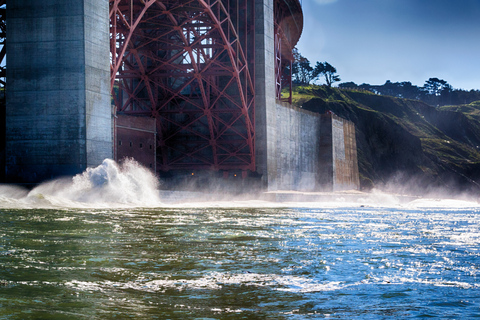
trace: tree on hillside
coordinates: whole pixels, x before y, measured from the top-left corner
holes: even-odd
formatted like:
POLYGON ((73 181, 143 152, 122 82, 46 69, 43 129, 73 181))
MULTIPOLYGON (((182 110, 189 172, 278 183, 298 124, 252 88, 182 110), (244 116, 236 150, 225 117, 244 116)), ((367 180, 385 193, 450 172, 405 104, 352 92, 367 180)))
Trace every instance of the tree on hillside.
POLYGON ((387 95, 402 98, 414 99, 418 99, 422 95, 423 91, 416 86, 412 85, 412 83, 407 81, 401 82, 392 82, 389 80, 387 80, 384 85, 378 86, 374 86, 375 92, 383 95, 387 95))
POLYGON ((480 90, 473 90, 467 91, 460 89, 453 89, 452 86, 445 81, 437 78, 430 78, 423 87, 414 86, 410 81, 398 82, 392 82, 388 80, 382 85, 372 85, 365 83, 358 85, 353 82, 347 82, 341 83, 337 86, 342 89, 349 89, 356 88, 369 91, 381 95, 388 95, 401 98, 420 100, 428 104, 437 106, 448 105, 466 104, 480 100, 480 90))
POLYGON ((294 48, 293 53, 294 57, 294 61, 292 65, 292 79, 294 83, 301 84, 309 84, 312 80, 316 78, 317 74, 314 74, 314 68, 311 68, 310 61, 299 53, 297 48, 294 48))
POLYGON ((317 62, 313 73, 317 76, 323 75, 325 78, 326 83, 330 88, 334 82, 342 81, 337 73, 337 69, 327 62, 317 62))
POLYGON ((442 92, 446 90, 449 91, 451 90, 451 86, 444 80, 436 78, 429 78, 425 83, 424 88, 428 93, 436 96, 440 96, 442 92))
POLYGON ((292 81, 297 84, 304 85, 308 84, 313 80, 317 79, 322 74, 325 78, 326 84, 331 88, 332 84, 341 80, 337 72, 336 68, 327 62, 316 62, 315 68, 312 68, 308 59, 300 54, 297 48, 293 48, 293 54, 294 60, 292 64, 292 81))
POLYGON ((337 86, 342 89, 350 89, 357 88, 358 86, 355 82, 349 81, 351 82, 347 82, 341 83, 337 86))
POLYGON ((426 101, 432 105, 440 105, 451 104, 451 95, 452 87, 444 80, 436 78, 429 78, 425 83, 423 89, 427 94, 426 101))
POLYGON ((398 90, 400 86, 399 83, 393 83, 389 80, 387 80, 383 86, 380 86, 378 87, 383 89, 379 92, 383 95, 386 95, 393 96, 398 90))
POLYGON ((420 99, 421 95, 421 90, 410 82, 409 81, 405 81, 400 83, 400 87, 401 89, 399 95, 400 97, 410 99, 420 99))

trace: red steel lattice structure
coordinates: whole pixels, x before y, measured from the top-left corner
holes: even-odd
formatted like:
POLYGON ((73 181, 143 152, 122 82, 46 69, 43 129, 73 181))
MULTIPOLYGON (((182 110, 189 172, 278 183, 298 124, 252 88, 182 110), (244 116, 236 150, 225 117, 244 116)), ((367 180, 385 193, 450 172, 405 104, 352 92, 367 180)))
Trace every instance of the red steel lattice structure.
POLYGON ((0 47, 1 45, 0 54, 0 87, 5 87, 6 81, 6 71, 5 67, 6 61, 6 48, 5 44, 6 38, 6 0, 0 0, 0 47))
POLYGON ((276 96, 277 100, 292 103, 292 76, 291 72, 294 59, 293 53, 293 49, 300 37, 303 27, 303 17, 301 5, 297 0, 278 0, 274 2, 274 15, 275 51, 275 76, 276 96), (284 95, 283 89, 288 89, 287 96, 284 95))
POLYGON ((163 171, 175 169, 255 170, 254 137, 255 133, 254 104, 253 54, 254 44, 253 2, 245 0, 185 0, 181 1, 161 0, 110 0, 112 90, 117 111, 126 114, 151 116, 157 120, 157 168, 163 171))
MULTIPOLYGON (((199 169, 255 171, 255 82, 254 78, 255 58, 255 0, 109 0, 111 29, 111 82, 113 99, 119 113, 155 117, 157 126, 157 168, 162 171, 183 169, 192 170, 199 169)), ((275 0, 275 61, 270 62, 275 66, 276 91, 277 99, 291 101, 291 96, 284 99, 281 95, 282 88, 291 86, 291 75, 292 50, 300 35, 303 21, 299 0, 275 0)))

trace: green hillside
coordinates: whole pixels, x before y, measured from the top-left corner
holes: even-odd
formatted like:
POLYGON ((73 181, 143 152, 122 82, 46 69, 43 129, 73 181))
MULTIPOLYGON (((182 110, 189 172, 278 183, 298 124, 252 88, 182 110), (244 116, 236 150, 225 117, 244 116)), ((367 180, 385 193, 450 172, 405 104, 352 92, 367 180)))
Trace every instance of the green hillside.
POLYGON ((307 110, 320 113, 331 111, 339 116, 355 123, 356 127, 359 166, 362 188, 383 187, 394 184, 404 186, 405 190, 400 191, 412 193, 426 192, 440 187, 447 190, 480 192, 480 186, 476 181, 480 179, 480 101, 466 105, 435 108, 419 101, 377 95, 367 91, 355 90, 345 90, 323 86, 305 86, 295 88, 293 98, 294 104, 307 110))

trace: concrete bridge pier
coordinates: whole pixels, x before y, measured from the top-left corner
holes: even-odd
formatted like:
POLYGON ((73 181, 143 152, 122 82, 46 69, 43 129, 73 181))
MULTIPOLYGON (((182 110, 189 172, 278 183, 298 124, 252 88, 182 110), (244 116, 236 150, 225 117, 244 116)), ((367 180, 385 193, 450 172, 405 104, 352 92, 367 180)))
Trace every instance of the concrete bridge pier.
POLYGON ((109 0, 16 0, 8 2, 7 9, 8 22, 7 67, 6 146, 6 174, 7 182, 36 183, 63 175, 72 175, 84 171, 87 167, 99 165, 105 158, 112 158, 112 123, 110 95, 109 32, 109 0))
POLYGON ((275 137, 277 128, 276 127, 275 73, 274 64, 275 60, 274 25, 274 0, 255 0, 255 77, 256 81, 255 86, 255 103, 256 139, 255 143, 256 171, 262 175, 262 182, 264 186, 269 191, 277 190, 277 166, 275 137))

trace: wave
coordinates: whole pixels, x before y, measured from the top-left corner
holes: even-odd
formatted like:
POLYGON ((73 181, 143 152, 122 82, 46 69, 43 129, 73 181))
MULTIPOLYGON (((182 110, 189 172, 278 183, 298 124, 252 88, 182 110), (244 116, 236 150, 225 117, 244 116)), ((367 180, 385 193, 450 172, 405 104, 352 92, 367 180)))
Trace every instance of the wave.
POLYGON ((137 206, 152 207, 161 205, 158 180, 153 173, 132 159, 126 159, 121 165, 110 159, 105 159, 99 167, 87 168, 84 172, 73 177, 61 178, 40 184, 30 191, 19 187, 5 186, 0 186, 0 206, 5 207, 32 207, 36 208, 43 207, 112 207, 137 206))
POLYGON ((218 193, 218 187, 215 192, 208 192, 211 186, 205 186, 203 190, 195 192, 160 191, 159 179, 149 170, 132 159, 126 159, 121 165, 110 159, 105 159, 99 166, 92 168, 87 168, 85 172, 72 177, 61 178, 40 184, 30 191, 17 186, 0 185, 0 208, 112 208, 135 207, 219 207, 226 208, 239 207, 243 208, 274 207, 299 207, 322 208, 351 207, 379 207, 417 209, 421 210, 429 208, 479 208, 478 197, 465 197, 461 199, 448 199, 444 197, 428 198, 405 196, 373 190, 368 193, 356 191, 344 192, 303 193, 291 191, 249 195, 232 195, 228 193, 218 193))

